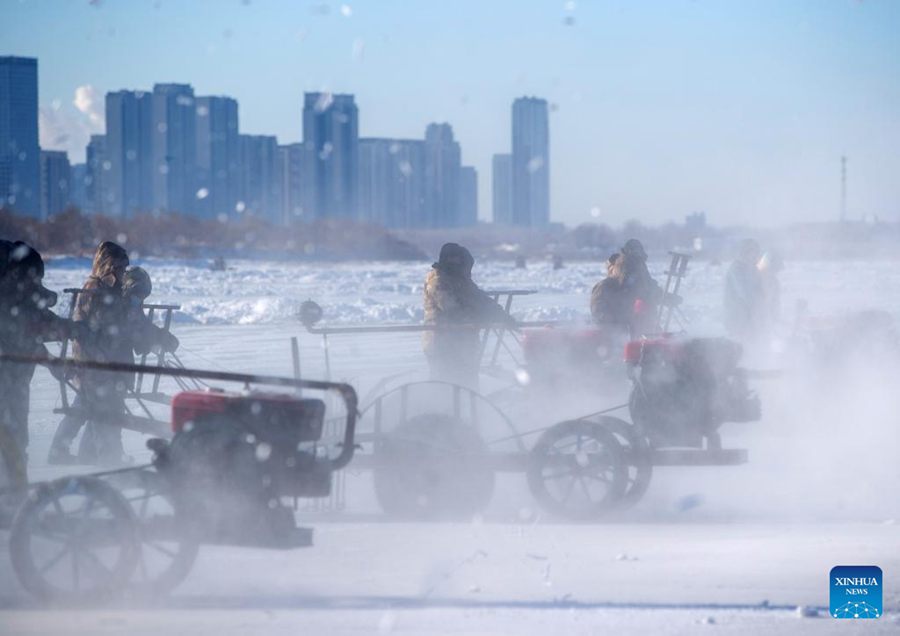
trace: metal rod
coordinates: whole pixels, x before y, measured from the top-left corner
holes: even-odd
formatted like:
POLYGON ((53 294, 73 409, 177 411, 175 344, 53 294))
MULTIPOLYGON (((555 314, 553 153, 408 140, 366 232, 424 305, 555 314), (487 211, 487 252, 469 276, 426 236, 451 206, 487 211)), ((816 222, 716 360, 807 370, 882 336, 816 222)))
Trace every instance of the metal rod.
MULTIPOLYGON (((172 316, 172 309, 166 309, 164 324, 163 328, 165 332, 170 333, 171 320, 172 316)), ((157 355, 157 368, 160 368, 164 366, 166 353, 165 351, 160 351, 157 355)), ((151 393, 157 393, 159 388, 160 377, 158 374, 154 376, 152 389, 151 393)))
MULTIPOLYGON (((503 338, 507 330, 499 330, 496 332, 497 340, 491 360, 491 365, 496 364, 499 352, 503 343, 503 338)), ((511 306, 513 298, 511 293, 507 298, 505 305, 505 314, 510 315, 511 306)))
POLYGON ((347 411, 344 438, 339 456, 332 460, 332 469, 337 470, 346 465, 353 458, 356 420, 358 415, 358 396, 350 384, 310 380, 300 380, 276 376, 227 372, 220 371, 148 366, 128 363, 108 363, 47 357, 37 357, 8 354, 0 354, 0 362, 27 364, 39 364, 46 367, 57 367, 63 370, 78 369, 128 373, 150 372, 171 377, 182 377, 248 384, 259 384, 335 392, 339 394, 344 402, 347 411))
MULTIPOLYGON (((300 380, 301 375, 300 359, 298 337, 291 337, 291 347, 293 370, 293 375, 295 379, 300 380)), ((301 395, 301 390, 298 388, 298 396, 301 395)))
POLYGON ((507 295, 512 296, 516 296, 533 295, 537 293, 537 290, 508 289, 500 289, 498 290, 486 290, 486 294, 493 296, 507 295))
MULTIPOLYGON (((73 295, 73 302, 77 296, 81 294, 96 294, 101 293, 106 294, 106 290, 96 289, 91 289, 87 290, 80 288, 65 288, 62 292, 73 295)), ((182 306, 173 304, 143 304, 144 308, 180 310, 182 306)))
POLYGON ((415 333, 436 331, 440 330, 457 331, 489 329, 503 329, 508 330, 554 326, 559 326, 567 324, 559 321, 529 321, 525 322, 518 322, 513 326, 507 323, 494 323, 459 325, 399 325, 377 326, 317 327, 310 325, 304 325, 308 332, 315 335, 348 334, 404 333, 415 333))
MULTIPOLYGON (((519 440, 524 437, 545 431, 552 426, 543 426, 537 428, 528 430, 523 432, 518 432, 512 435, 496 439, 490 440, 487 445, 496 444, 512 440, 519 440)), ((587 415, 577 418, 577 420, 585 420, 595 416, 604 414, 628 407, 627 403, 612 407, 587 415)))
MULTIPOLYGON (((666 273, 667 277, 664 289, 664 294, 662 300, 664 301, 669 292, 673 275, 678 257, 678 255, 674 253, 670 253, 671 256, 670 265, 666 273)), ((658 330, 663 330, 663 317, 666 307, 665 302, 660 302, 657 314, 657 323, 656 325, 658 330)))
MULTIPOLYGON (((140 393, 142 388, 143 380, 143 374, 139 374, 137 377, 136 386, 136 392, 140 393)), ((155 312, 155 308, 150 306, 147 316, 148 320, 153 323, 155 312)), ((146 352, 141 355, 140 362, 141 365, 145 365, 147 360, 148 353, 146 352)), ((65 358, 65 355, 60 356, 65 358)))
POLYGON ((330 381, 331 379, 331 375, 330 352, 328 338, 328 333, 323 333, 323 344, 325 359, 326 379, 330 381))

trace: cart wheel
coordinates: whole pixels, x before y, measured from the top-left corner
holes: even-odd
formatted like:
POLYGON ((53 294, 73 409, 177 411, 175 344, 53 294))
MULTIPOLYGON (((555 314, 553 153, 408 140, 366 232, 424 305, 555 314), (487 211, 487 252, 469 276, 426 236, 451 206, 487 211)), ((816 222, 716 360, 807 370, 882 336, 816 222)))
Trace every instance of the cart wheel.
POLYGON ((628 472, 623 448, 615 436, 601 424, 584 420, 573 420, 556 424, 541 435, 531 452, 527 472, 528 484, 534 498, 548 511, 559 516, 579 520, 595 519, 614 507, 623 495, 628 483, 628 472))
POLYGON ((624 450, 624 457, 627 469, 627 484, 625 492, 617 504, 619 508, 629 508, 638 502, 646 492, 650 484, 652 476, 652 463, 650 457, 650 448, 646 438, 637 431, 634 426, 618 418, 607 416, 599 416, 593 420, 614 434, 624 450))
POLYGON ((468 518, 482 511, 490 502, 494 486, 494 473, 489 461, 488 448, 475 430, 450 416, 441 414, 422 414, 412 418, 385 437, 376 450, 376 465, 373 477, 376 496, 381 508, 389 514, 407 517, 432 518, 468 518))
POLYGON ((94 477, 71 477, 57 480, 41 486, 26 499, 16 514, 10 533, 10 554, 13 567, 23 587, 39 598, 65 602, 89 602, 108 597, 123 590, 131 576, 138 559, 138 543, 135 518, 128 503, 118 491, 108 484, 94 477))
POLYGON ((156 472, 142 471, 137 474, 137 482, 122 490, 124 496, 131 506, 136 518, 140 545, 139 558, 128 590, 139 596, 162 596, 174 589, 187 577, 196 559, 199 548, 199 529, 190 522, 185 511, 186 507, 172 491, 165 477, 156 472))

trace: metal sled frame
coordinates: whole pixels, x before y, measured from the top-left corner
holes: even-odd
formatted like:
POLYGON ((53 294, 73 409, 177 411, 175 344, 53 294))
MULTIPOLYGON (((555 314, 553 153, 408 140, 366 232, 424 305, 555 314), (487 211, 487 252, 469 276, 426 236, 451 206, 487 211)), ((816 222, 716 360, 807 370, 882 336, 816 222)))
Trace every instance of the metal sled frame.
MULTIPOLYGON (((363 412, 372 418, 373 430, 358 439, 368 446, 368 452, 358 454, 353 466, 374 472, 378 491, 377 479, 379 471, 391 471, 398 457, 389 455, 381 456, 389 443, 408 443, 412 449, 417 444, 427 452, 429 441, 418 438, 393 435, 385 413, 387 400, 397 400, 400 412, 394 425, 406 425, 409 413, 408 406, 417 390, 443 388, 450 409, 433 414, 478 427, 478 410, 489 410, 510 433, 502 438, 484 438, 479 465, 495 473, 525 473, 532 493, 542 505, 560 516, 579 519, 595 518, 615 509, 626 508, 639 501, 648 487, 654 467, 734 466, 747 463, 747 451, 742 449, 651 447, 645 435, 636 426, 610 414, 628 408, 627 402, 571 420, 521 431, 495 399, 508 392, 522 390, 516 383, 487 396, 454 384, 430 381, 409 382, 403 373, 382 378, 367 395, 363 412), (619 457, 626 474, 618 479, 623 490, 605 498, 588 511, 571 511, 565 501, 555 501, 542 482, 541 470, 561 467, 558 452, 569 452, 582 441, 619 457), (512 449, 500 452, 497 446, 511 442, 515 445, 512 449)), ((501 352, 506 352, 516 367, 522 366, 520 353, 513 348, 521 343, 518 333, 507 324, 480 326, 389 325, 385 326, 318 327, 313 323, 305 322, 306 332, 322 336, 327 378, 331 373, 328 338, 333 335, 354 334, 391 334, 426 332, 441 329, 481 329, 480 366, 482 373, 499 376, 496 362, 501 352), (492 345, 489 341, 492 335, 496 338, 492 345)), ((678 293, 690 258, 687 254, 673 253, 663 291, 666 295, 678 293)), ((667 333, 673 320, 684 326, 687 320, 677 307, 661 302, 656 316, 657 330, 667 333)), ((536 293, 528 290, 498 290, 488 293, 509 313, 514 297, 536 293)), ((295 374, 299 375, 299 348, 295 337, 292 341, 295 374)), ((554 321, 518 324, 519 328, 560 325, 554 321)), ((459 460, 472 461, 472 455, 459 455, 459 460)), ((451 472, 447 478, 455 479, 459 476, 451 472)), ((473 496, 479 495, 476 488, 470 491, 473 496)))
MULTIPOLYGON (((126 412, 122 418, 122 427, 137 432, 154 435, 168 435, 168 424, 155 418, 146 403, 153 403, 166 405, 170 403, 170 397, 159 391, 160 378, 164 375, 172 377, 181 390, 199 390, 205 386, 199 378, 192 375, 175 353, 162 351, 155 354, 141 354, 140 365, 143 370, 137 373, 134 387, 128 387, 126 399, 136 404, 137 410, 143 414, 137 414, 126 404, 126 412), (161 369, 181 369, 187 372, 183 374, 162 374, 161 369), (149 379, 150 387, 149 391, 144 390, 145 377, 149 379), (155 365, 147 363, 151 355, 155 356, 155 365)), ((66 373, 61 373, 58 379, 61 407, 54 409, 55 413, 66 415, 79 413, 69 399, 69 389, 77 394, 78 390, 66 373)), ((162 316, 163 328, 166 332, 170 331, 174 311, 180 310, 180 305, 162 304, 143 304, 149 320, 154 321, 158 314, 162 316)), ((68 314, 69 320, 73 319, 78 298, 81 293, 92 293, 79 288, 68 288, 63 291, 71 296, 68 314)), ((65 359, 69 353, 71 339, 66 338, 61 341, 60 358, 65 359)))

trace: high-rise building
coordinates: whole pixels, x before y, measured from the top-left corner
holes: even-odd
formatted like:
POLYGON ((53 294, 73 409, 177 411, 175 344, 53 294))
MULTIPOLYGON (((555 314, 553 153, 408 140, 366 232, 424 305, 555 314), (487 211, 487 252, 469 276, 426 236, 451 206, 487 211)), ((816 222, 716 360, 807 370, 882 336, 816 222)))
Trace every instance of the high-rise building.
POLYGON ((196 174, 197 159, 196 152, 196 107, 193 88, 185 84, 155 84, 153 91, 153 117, 154 209, 189 214, 194 212, 197 199, 196 174))
POLYGON ((524 97, 514 100, 512 107, 512 221, 516 225, 535 227, 549 224, 549 170, 550 166, 549 149, 549 126, 547 102, 543 99, 524 97))
POLYGON ((197 173, 196 178, 197 190, 195 208, 198 215, 208 219, 236 213, 241 177, 238 102, 230 97, 209 96, 196 98, 197 173))
POLYGON ((153 141, 153 100, 151 94, 143 91, 121 91, 106 93, 106 139, 105 154, 110 166, 107 183, 110 199, 104 211, 109 215, 128 218, 137 213, 150 211, 154 206, 153 194, 154 176, 153 141))
POLYGON ((333 95, 329 93, 305 93, 304 98, 303 121, 303 134, 306 156, 303 173, 306 193, 304 208, 312 218, 332 217, 358 218, 358 111, 353 95, 333 95))
POLYGON ((424 207, 425 203, 425 150, 423 140, 411 140, 375 138, 365 138, 359 140, 359 199, 360 219, 391 228, 420 227, 425 225, 424 207))
POLYGON ((492 208, 493 222, 497 224, 508 225, 512 223, 512 158, 510 154, 494 154, 492 161, 492 208))
POLYGON ((428 227, 451 227, 459 225, 459 179, 461 163, 461 153, 459 144, 454 140, 452 127, 447 123, 437 124, 427 125, 425 139, 425 215, 428 227))
POLYGON ((69 199, 72 205, 77 207, 83 212, 88 212, 87 195, 88 172, 86 163, 71 165, 71 176, 69 192, 69 199))
POLYGON ((111 164, 106 158, 106 135, 92 135, 86 149, 85 203, 85 212, 93 214, 105 214, 112 196, 109 192, 108 183, 111 170, 111 164))
POLYGON ((278 175, 281 205, 281 221, 285 226, 304 220, 303 179, 304 145, 299 143, 278 146, 278 175))
POLYGON ((283 220, 279 193, 280 186, 278 167, 278 149, 277 138, 272 136, 240 135, 241 169, 241 183, 239 208, 241 212, 275 223, 279 223, 283 220))
POLYGON ((476 225, 478 221, 478 185, 477 172, 475 168, 470 166, 462 166, 460 170, 460 187, 458 224, 462 226, 467 226, 476 225))
POLYGON ((41 151, 40 157, 41 179, 41 217, 45 220, 51 216, 64 210, 66 206, 70 204, 71 168, 67 154, 63 151, 41 151))
POLYGON ((40 194, 40 156, 38 126, 38 66, 37 59, 7 56, 1 56, 0 61, 0 205, 7 205, 21 214, 37 218, 41 215, 40 194))

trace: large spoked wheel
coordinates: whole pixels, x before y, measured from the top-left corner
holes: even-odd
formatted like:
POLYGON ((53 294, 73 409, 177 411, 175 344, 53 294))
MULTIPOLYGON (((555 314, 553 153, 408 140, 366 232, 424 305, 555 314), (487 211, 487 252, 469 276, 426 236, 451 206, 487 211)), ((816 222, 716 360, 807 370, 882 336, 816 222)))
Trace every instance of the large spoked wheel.
POLYGON ((373 477, 376 496, 381 508, 389 514, 405 517, 424 518, 469 518, 483 510, 490 502, 494 486, 494 473, 490 464, 486 445, 475 430, 450 416, 439 414, 422 414, 412 418, 383 439, 376 451, 376 465, 373 477))
POLYGON ((616 506, 625 492, 628 482, 628 472, 623 449, 616 436, 599 423, 583 420, 574 420, 556 424, 541 435, 531 452, 527 472, 527 481, 532 494, 541 506, 553 514, 573 520, 588 520, 598 518, 616 506))
POLYGON ((122 489, 124 496, 131 506, 136 518, 140 549, 138 561, 128 590, 136 596, 162 596, 174 589, 187 577, 196 559, 199 549, 199 528, 192 524, 185 504, 173 493, 164 477, 156 472, 142 471, 136 475, 135 482, 122 489))
POLYGON ((652 476, 652 462, 650 456, 650 447, 645 437, 638 432, 634 426, 618 418, 607 416, 599 416, 593 420, 614 434, 622 446, 627 470, 627 483, 626 488, 617 505, 620 508, 628 508, 636 504, 644 495, 649 487, 652 476))
POLYGON ((74 477, 61 479, 39 487, 22 504, 13 522, 10 537, 10 554, 13 567, 24 588, 41 599, 63 602, 89 602, 109 597, 123 590, 131 577, 138 559, 139 551, 135 517, 128 503, 119 492, 107 483, 93 477, 74 477))

